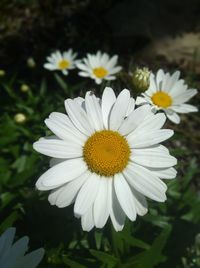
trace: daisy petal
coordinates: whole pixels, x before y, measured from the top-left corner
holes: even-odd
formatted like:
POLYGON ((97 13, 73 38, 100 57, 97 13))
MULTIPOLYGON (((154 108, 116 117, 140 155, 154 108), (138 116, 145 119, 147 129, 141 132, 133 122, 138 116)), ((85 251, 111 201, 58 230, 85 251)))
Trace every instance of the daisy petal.
POLYGON ((102 177, 100 181, 99 189, 94 204, 94 218, 95 226, 98 228, 102 228, 105 224, 107 220, 109 215, 108 204, 108 178, 104 177, 102 177))
POLYGON ((166 129, 162 129, 160 130, 152 130, 148 132, 140 133, 139 132, 135 135, 134 131, 131 133, 126 137, 132 149, 133 148, 143 148, 157 144, 166 140, 171 137, 174 133, 174 131, 172 130, 166 129))
POLYGON ((188 104, 182 104, 178 106, 172 106, 171 109, 176 112, 179 113, 184 113, 197 112, 198 110, 198 108, 192 105, 188 104))
POLYGON ((164 113, 160 113, 156 114, 151 113, 150 115, 146 116, 144 120, 139 125, 135 130, 134 132, 136 136, 136 133, 149 131, 153 130, 157 130, 161 128, 162 128, 166 121, 166 117, 164 113))
POLYGON ((131 159, 133 162, 143 166, 155 168, 167 168, 173 166, 177 164, 177 162, 176 158, 175 158, 169 154, 163 151, 163 152, 160 151, 155 148, 154 149, 150 148, 146 148, 144 149, 134 149, 132 155, 131 154, 131 159))
POLYGON ((129 103, 130 99, 130 92, 126 89, 124 89, 119 95, 117 98, 116 102, 114 104, 110 114, 109 124, 109 128, 113 130, 117 130, 119 128, 123 121, 126 115, 127 107, 128 109, 127 104, 129 103))
POLYGON ((96 173, 91 173, 89 177, 80 190, 77 196, 75 203, 74 209, 74 213, 80 215, 84 215, 87 211, 93 204, 95 200, 96 196, 97 193, 99 188, 100 178, 96 173))
POLYGON ((121 231, 123 229, 125 221, 125 214, 120 205, 115 192, 114 189, 113 180, 109 180, 109 205, 110 217, 115 230, 117 231, 121 231))
POLYGON ((144 196, 131 187, 132 195, 133 193, 134 200, 136 211, 138 215, 142 216, 146 214, 148 210, 148 207, 146 199, 144 196))
POLYGON ((188 101, 190 99, 197 94, 197 90, 195 89, 189 89, 182 93, 181 91, 180 94, 174 98, 173 103, 173 105, 178 105, 188 101))
POLYGON ((80 176, 82 174, 87 170, 87 167, 84 161, 80 158, 75 158, 77 159, 73 159, 67 160, 58 164, 54 166, 48 170, 40 177, 36 183, 36 187, 40 190, 49 190, 49 188, 53 189, 76 178, 80 176))
POLYGON ((164 169, 154 168, 149 168, 149 170, 157 176, 162 179, 174 179, 176 176, 177 175, 177 171, 173 168, 164 169))
POLYGON ((119 132, 123 135, 127 135, 131 132, 138 127, 138 126, 145 118, 147 116, 150 114, 151 114, 151 109, 149 105, 145 105, 138 108, 133 111, 129 115, 124 121, 121 126, 120 125, 119 132))
POLYGON ((82 228, 83 230, 88 232, 91 231, 91 230, 94 226, 94 222, 93 213, 92 206, 81 218, 81 222, 82 228))
POLYGON ((180 118, 178 114, 174 112, 172 113, 171 113, 167 111, 166 112, 167 118, 171 121, 176 124, 179 124, 180 122, 180 118))
POLYGON ((165 184, 154 174, 150 171, 145 168, 140 166, 136 164, 131 163, 126 169, 123 173, 130 185, 136 190, 147 197, 154 200, 159 202, 163 202, 167 199, 165 193, 167 188, 165 184))
POLYGON ((61 188, 63 189, 58 196, 56 200, 56 205, 61 208, 64 207, 68 206, 72 203, 73 203, 79 191, 82 186, 86 181, 88 178, 90 174, 87 170, 86 172, 79 177, 71 181, 61 188))
POLYGON ((108 87, 107 86, 104 90, 102 97, 102 110, 103 122, 106 129, 108 128, 108 122, 110 114, 111 109, 116 100, 116 97, 114 92, 112 88, 108 87))
POLYGON ((135 106, 135 100, 131 97, 130 99, 126 113, 126 117, 127 116, 130 114, 132 114, 130 113, 134 110, 135 106))
POLYGON ((82 149, 80 145, 75 144, 71 142, 68 142, 56 139, 43 139, 38 141, 33 144, 33 147, 36 151, 48 156, 58 158, 64 158, 66 159, 80 157, 82 156, 82 149))
POLYGON ((103 128, 103 122, 102 117, 101 110, 98 99, 96 97, 92 92, 87 92, 86 95, 85 100, 85 104, 86 110, 88 117, 91 121, 96 131, 104 129, 103 128))
POLYGON ((116 195, 121 206, 124 211, 129 218, 130 220, 134 221, 136 218, 136 211, 135 204, 134 200, 133 195, 128 184, 122 174, 116 174, 114 177, 114 184, 116 195))
POLYGON ((67 99, 65 102, 65 107, 68 114, 70 118, 74 124, 80 131, 86 135, 91 135, 94 131, 94 130, 91 126, 89 120, 85 111, 74 101, 70 99, 67 99))
POLYGON ((68 142, 71 141, 72 141, 77 144, 82 145, 83 145, 87 137, 73 127, 70 127, 65 124, 64 124, 58 120, 47 119, 46 118, 45 123, 50 130, 59 138, 68 142))

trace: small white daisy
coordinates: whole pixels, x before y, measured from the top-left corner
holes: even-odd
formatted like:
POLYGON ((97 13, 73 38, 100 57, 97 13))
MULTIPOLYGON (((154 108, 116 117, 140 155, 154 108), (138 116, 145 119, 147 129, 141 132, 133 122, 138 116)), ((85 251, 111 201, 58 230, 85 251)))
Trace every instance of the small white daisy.
POLYGON ((84 62, 79 62, 75 65, 82 71, 78 73, 80 74, 78 75, 85 77, 89 77, 95 80, 96 84, 101 84, 103 80, 112 80, 116 79, 115 74, 119 72, 122 68, 121 66, 116 66, 118 58, 118 56, 116 55, 112 56, 114 57, 109 57, 108 53, 103 53, 99 51, 95 54, 87 54, 87 57, 82 60, 84 62))
POLYGON ((180 116, 176 113, 183 113, 196 112, 199 110, 195 106, 185 103, 195 95, 197 94, 197 89, 188 89, 188 87, 185 83, 183 79, 179 79, 180 75, 179 71, 174 72, 173 75, 166 73, 160 68, 155 76, 152 72, 150 78, 150 84, 148 90, 142 93, 142 97, 138 97, 136 100, 136 104, 139 105, 148 104, 152 105, 152 111, 155 112, 161 110, 165 112, 169 120, 177 124, 180 123, 180 116))
POLYGON ((76 67, 75 64, 76 63, 75 58, 77 57, 77 53, 74 53, 72 49, 70 49, 67 51, 62 53, 59 51, 57 51, 53 53, 49 56, 47 58, 47 63, 44 64, 44 68, 45 68, 51 71, 59 70, 62 71, 63 74, 66 75, 68 74, 68 70, 73 69, 76 67))
POLYGON ((106 86, 101 101, 91 92, 87 92, 85 98, 67 99, 64 104, 68 115, 54 111, 45 122, 49 129, 56 135, 48 138, 42 138, 33 145, 35 150, 45 155, 53 157, 50 163, 51 168, 38 179, 36 186, 39 190, 53 190, 49 196, 50 203, 59 207, 65 207, 75 202, 74 209, 75 216, 81 217, 83 230, 90 230, 95 226, 100 229, 105 225, 109 216, 116 231, 123 229, 126 214, 130 220, 134 221, 137 215, 144 215, 147 211, 146 197, 159 202, 165 202, 167 186, 161 179, 173 179, 177 174, 173 167, 177 162, 175 158, 171 156, 166 148, 159 144, 173 135, 173 130, 161 129, 167 117, 162 113, 156 115, 152 113, 149 106, 145 105, 135 109, 135 100, 130 97, 130 93, 126 88, 116 97, 114 91, 106 86))
POLYGON ((15 228, 9 228, 1 235, 0 240, 0 267, 5 268, 33 268, 37 267, 41 260, 44 254, 44 250, 41 248, 29 253, 24 256, 25 253, 28 249, 28 244, 29 238, 25 236, 17 241, 13 244, 14 237, 16 232, 15 228))

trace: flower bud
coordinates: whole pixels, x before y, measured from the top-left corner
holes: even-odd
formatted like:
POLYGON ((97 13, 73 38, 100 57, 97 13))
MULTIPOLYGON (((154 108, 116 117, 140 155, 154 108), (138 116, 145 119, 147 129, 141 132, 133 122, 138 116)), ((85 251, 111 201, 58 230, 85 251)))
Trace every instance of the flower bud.
POLYGON ((149 80, 151 71, 146 67, 142 67, 144 68, 135 68, 137 69, 133 72, 132 76, 132 80, 134 87, 140 91, 146 91, 148 89, 149 85, 149 80))
POLYGON ((22 113, 17 113, 14 117, 15 122, 19 124, 23 124, 26 120, 27 119, 25 115, 22 113))

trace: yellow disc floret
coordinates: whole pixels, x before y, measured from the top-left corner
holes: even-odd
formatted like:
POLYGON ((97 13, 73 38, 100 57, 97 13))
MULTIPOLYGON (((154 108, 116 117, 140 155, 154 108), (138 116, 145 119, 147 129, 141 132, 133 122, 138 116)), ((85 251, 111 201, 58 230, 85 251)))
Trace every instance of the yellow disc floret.
POLYGON ((99 68, 94 68, 93 71, 94 75, 98 78, 104 78, 108 73, 108 71, 103 67, 97 67, 99 68))
POLYGON ((63 70, 68 68, 70 64, 70 62, 65 59, 62 59, 58 64, 59 69, 63 70))
POLYGON ((172 100, 171 96, 169 96, 166 92, 160 91, 155 93, 154 93, 152 97, 151 98, 154 104, 162 108, 166 108, 172 105, 172 100))
POLYGON ((108 177, 120 172, 127 166, 129 160, 130 154, 130 148, 126 139, 117 132, 109 130, 99 131, 94 133, 91 137, 89 137, 84 146, 83 151, 83 156, 86 163, 90 171, 94 172, 100 175, 108 177))

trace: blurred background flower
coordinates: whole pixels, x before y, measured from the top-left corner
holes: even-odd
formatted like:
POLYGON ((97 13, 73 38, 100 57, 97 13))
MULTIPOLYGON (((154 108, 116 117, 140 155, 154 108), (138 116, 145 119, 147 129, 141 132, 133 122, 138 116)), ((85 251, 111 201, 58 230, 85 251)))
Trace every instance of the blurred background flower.
POLYGON ((44 250, 41 248, 29 253, 25 255, 28 249, 28 246, 29 238, 25 236, 17 241, 13 244, 16 230, 15 228, 9 228, 1 235, 0 240, 0 267, 5 268, 33 268, 37 267, 40 262, 42 259, 44 254, 44 250))

